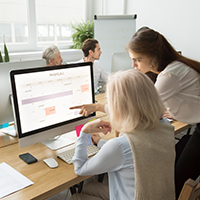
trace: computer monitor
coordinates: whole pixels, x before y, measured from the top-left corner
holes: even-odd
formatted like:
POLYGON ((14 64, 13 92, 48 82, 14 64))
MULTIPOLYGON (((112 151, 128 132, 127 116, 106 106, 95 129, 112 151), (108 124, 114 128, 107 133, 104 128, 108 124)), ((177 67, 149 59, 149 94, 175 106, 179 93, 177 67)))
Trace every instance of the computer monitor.
MULTIPOLYGON (((79 114, 80 109, 68 109, 73 106, 85 104, 90 104, 95 102, 94 96, 93 73, 92 62, 88 62, 86 63, 80 63, 65 65, 19 70, 15 70, 10 73, 13 98, 15 115, 20 147, 24 147, 35 143, 44 141, 59 135, 75 130, 75 126, 80 126, 95 118, 96 113, 92 113, 89 117, 84 117, 79 114)), ((67 145, 67 141, 64 142, 60 140, 61 144, 56 140, 49 140, 47 146, 52 149, 55 150, 67 145)))
POLYGON ((111 69, 111 73, 116 72, 122 70, 127 70, 132 68, 132 61, 130 57, 129 56, 128 52, 116 52, 118 53, 113 53, 112 56, 112 62, 111 69))
POLYGON ((9 73, 11 70, 17 69, 21 69, 33 67, 41 67, 46 65, 46 61, 43 59, 38 59, 40 60, 21 61, 16 62, 12 62, 0 63, 0 125, 7 124, 14 121, 11 103, 10 99, 11 91, 11 86, 10 82, 9 73))

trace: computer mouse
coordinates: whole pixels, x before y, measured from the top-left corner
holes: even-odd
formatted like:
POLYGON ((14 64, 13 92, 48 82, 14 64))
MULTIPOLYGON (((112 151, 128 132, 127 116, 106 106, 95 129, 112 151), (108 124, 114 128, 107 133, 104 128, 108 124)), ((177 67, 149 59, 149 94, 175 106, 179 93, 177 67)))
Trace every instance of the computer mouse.
POLYGON ((58 165, 57 161, 53 158, 48 158, 43 160, 50 168, 54 168, 58 167, 58 165))

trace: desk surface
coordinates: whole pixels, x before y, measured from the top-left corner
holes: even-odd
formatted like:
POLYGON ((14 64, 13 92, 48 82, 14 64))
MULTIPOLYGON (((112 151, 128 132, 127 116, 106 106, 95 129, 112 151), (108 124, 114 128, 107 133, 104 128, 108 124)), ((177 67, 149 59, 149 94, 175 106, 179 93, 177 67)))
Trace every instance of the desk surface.
POLYGON ((180 122, 175 120, 171 123, 175 128, 175 135, 177 135, 177 134, 190 128, 191 126, 192 128, 192 125, 183 123, 184 122, 180 122))
POLYGON ((1 129, 0 132, 0 148, 13 144, 18 143, 18 141, 17 137, 14 137, 7 135, 6 134, 1 132, 1 129))
MULTIPOLYGON (((44 199, 54 195, 90 177, 77 176, 74 172, 74 168, 73 165, 69 165, 60 159, 55 156, 57 151, 53 151, 48 148, 40 143, 35 144, 24 148, 20 148, 16 138, 13 138, 9 136, 5 136, 2 132, 0 135, 0 152, 1 156, 0 159, 0 163, 5 162, 28 178, 35 183, 33 185, 23 189, 8 196, 3 198, 5 200, 9 200, 18 199, 22 200, 33 199, 44 199), (28 152, 37 158, 38 162, 29 165, 27 164, 19 158, 19 155, 28 152), (42 160, 49 157, 52 157, 56 159, 59 165, 57 168, 53 169, 49 168, 42 160)), ((187 129, 191 126, 180 122, 175 121, 171 124, 175 126, 175 134, 187 129)), ((105 94, 101 94, 96 96, 97 101, 100 103, 106 103, 105 94)), ((114 137, 115 133, 113 131, 107 135, 101 135, 103 139, 110 139, 114 137)), ((107 121, 110 119, 105 115, 99 115, 102 119, 107 121)))
MULTIPOLYGON (((99 94, 95 96, 95 100, 98 102, 96 103, 107 104, 107 96, 106 98, 105 93, 101 93, 103 94, 99 94)), ((101 112, 97 111, 96 114, 97 118, 100 118, 106 116, 106 113, 101 112)))
POLYGON ((54 195, 82 181, 89 177, 84 177, 78 176, 74 173, 74 169, 73 165, 69 165, 60 159, 56 157, 56 152, 49 149, 41 143, 38 143, 24 148, 20 148, 18 144, 10 145, 0 149, 0 153, 1 155, 0 159, 0 163, 5 162, 29 179, 35 183, 31 186, 27 187, 2 199, 17 199, 21 200, 34 199, 44 199, 54 195), (19 158, 19 155, 28 152, 37 158, 38 162, 31 164, 27 164, 19 158), (42 160, 49 157, 52 157, 56 159, 59 165, 57 168, 53 169, 49 168, 42 160))

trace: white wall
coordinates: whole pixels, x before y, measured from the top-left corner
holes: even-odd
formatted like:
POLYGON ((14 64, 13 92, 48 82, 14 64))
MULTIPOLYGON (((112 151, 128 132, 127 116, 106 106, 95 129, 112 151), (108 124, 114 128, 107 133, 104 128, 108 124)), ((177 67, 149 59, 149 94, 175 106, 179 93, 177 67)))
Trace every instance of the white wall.
POLYGON ((158 31, 165 36, 175 49, 182 51, 183 55, 191 58, 200 61, 200 14, 199 10, 200 6, 200 0, 169 0, 165 1, 159 0, 106 0, 101 0, 96 3, 96 8, 97 14, 127 14, 137 14, 136 26, 136 30, 143 26, 147 26, 154 29, 158 31), (98 3, 104 5, 100 13, 98 3), (126 5, 126 8, 123 6, 126 5))
POLYGON ((199 10, 200 6, 200 0, 190 0, 192 1, 184 0, 175 0, 177 1, 171 0, 164 1, 158 0, 127 0, 127 13, 136 13, 138 16, 136 24, 137 29, 145 25, 158 31, 164 35, 176 50, 180 50, 184 56, 186 56, 200 61, 200 25, 199 27, 200 14, 199 10))

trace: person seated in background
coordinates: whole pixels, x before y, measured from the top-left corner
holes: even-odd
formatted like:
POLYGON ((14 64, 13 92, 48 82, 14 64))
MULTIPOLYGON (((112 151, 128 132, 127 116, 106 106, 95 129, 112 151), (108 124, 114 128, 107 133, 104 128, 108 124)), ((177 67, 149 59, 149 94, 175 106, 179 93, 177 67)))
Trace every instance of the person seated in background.
MULTIPOLYGON (((82 129, 76 145, 75 154, 72 160, 73 161, 75 173, 80 176, 94 175, 108 172, 109 184, 109 197, 105 198, 99 193, 99 189, 96 195, 92 190, 90 195, 90 187, 84 184, 82 194, 74 194, 71 198, 72 200, 87 199, 118 199, 123 200, 138 199, 147 199, 151 200, 158 199, 175 199, 174 174, 175 147, 174 134, 174 127, 162 117, 164 110, 164 105, 160 99, 152 81, 144 74, 137 70, 120 71, 114 74, 110 75, 106 88, 107 94, 110 122, 107 122, 100 119, 85 124, 82 129), (93 140, 100 148, 99 152, 88 160, 86 149, 88 144, 88 135, 92 135, 93 140), (111 130, 111 128, 121 133, 120 136, 106 141, 101 139, 98 133, 108 134, 111 130)), ((84 116, 95 110, 105 111, 103 106, 95 107, 94 104, 89 104, 87 108, 91 108, 86 112, 80 111, 84 116)), ((84 105, 69 108, 74 109, 85 107, 84 105)))
POLYGON ((104 69, 99 61, 100 57, 102 53, 100 49, 100 46, 98 41, 94 39, 90 39, 90 38, 84 41, 82 45, 82 49, 84 56, 85 57, 78 62, 91 62, 93 63, 94 77, 94 86, 95 92, 97 92, 99 83, 100 80, 106 83, 108 78, 108 74, 104 69))
POLYGON ((42 58, 46 60, 46 66, 50 66, 61 65, 63 61, 63 57, 62 59, 61 54, 57 46, 56 45, 52 45, 47 47, 43 50, 42 57, 42 58))

